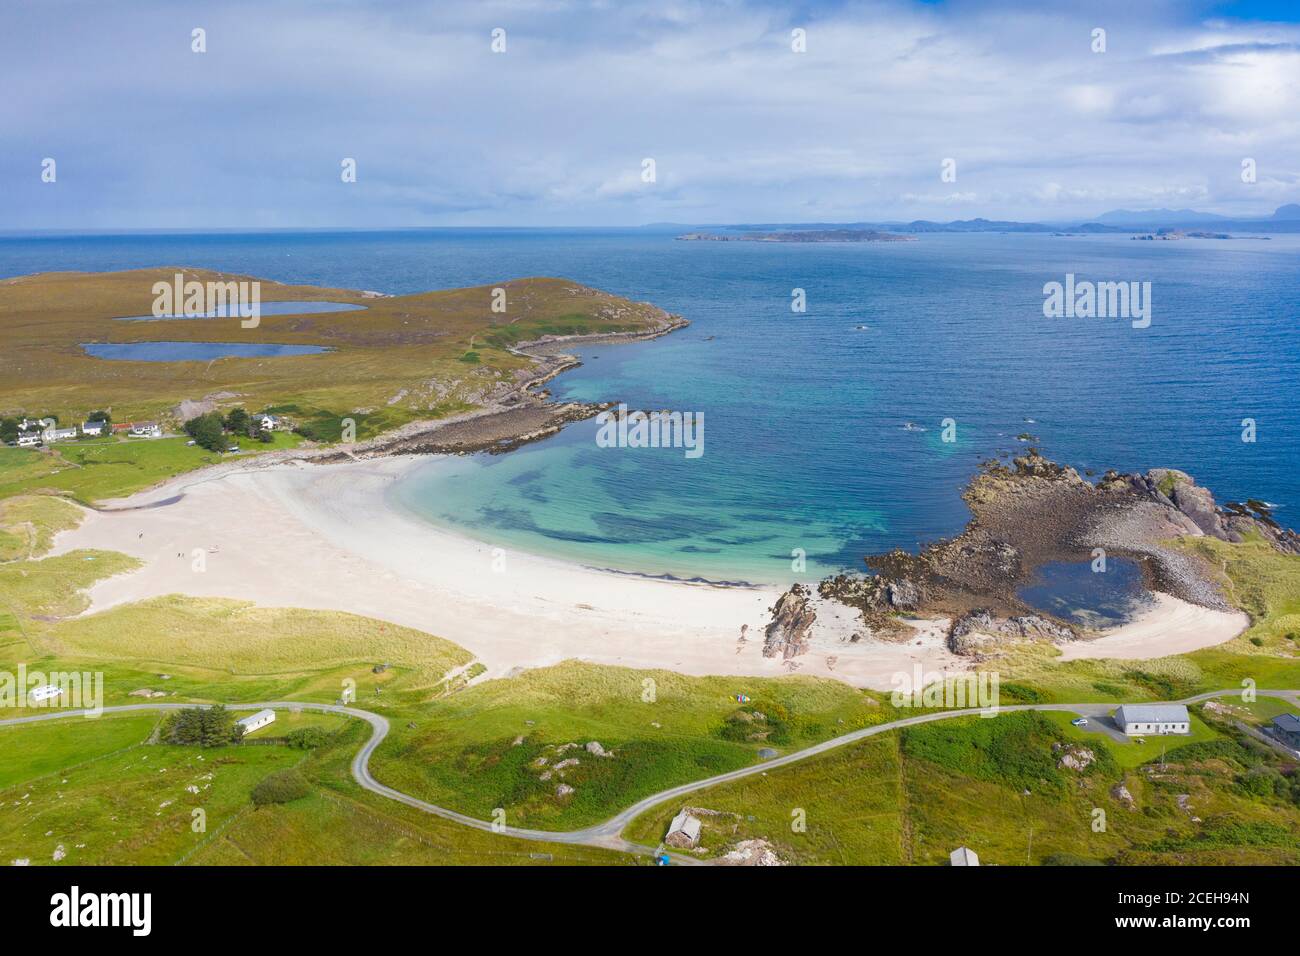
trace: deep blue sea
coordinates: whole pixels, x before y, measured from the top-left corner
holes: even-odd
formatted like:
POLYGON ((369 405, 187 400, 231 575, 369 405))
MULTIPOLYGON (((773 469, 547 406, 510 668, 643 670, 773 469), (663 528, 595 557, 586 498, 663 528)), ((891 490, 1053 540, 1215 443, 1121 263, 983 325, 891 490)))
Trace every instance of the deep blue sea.
POLYGON ((691 320, 690 328, 648 343, 588 348, 582 366, 552 383, 556 397, 623 400, 634 408, 704 412, 705 454, 688 460, 679 449, 600 449, 590 421, 509 455, 461 459, 429 468, 396 491, 405 505, 490 542, 626 570, 725 580, 776 581, 859 567, 863 554, 918 544, 959 530, 969 515, 958 493, 983 458, 1023 450, 1017 434, 1030 432, 1047 455, 1082 469, 1182 467, 1224 499, 1260 498, 1276 504, 1286 525, 1300 506, 1300 237, 1140 242, 1121 236, 1077 237, 933 234, 908 243, 798 244, 679 242, 663 230, 434 230, 430 231, 0 238, 0 276, 61 269, 104 270, 163 265, 206 267, 285 281, 405 293, 537 275, 561 276, 664 307, 691 320), (1068 273, 1085 280, 1152 282, 1152 323, 1144 330, 1120 320, 1044 318, 1043 285, 1068 273), (806 293, 807 312, 791 312, 795 288, 806 293), (1241 441, 1245 418, 1255 421, 1256 441, 1241 441), (942 421, 956 422, 956 442, 944 442, 942 421), (806 552, 805 572, 791 570, 794 550, 806 552))

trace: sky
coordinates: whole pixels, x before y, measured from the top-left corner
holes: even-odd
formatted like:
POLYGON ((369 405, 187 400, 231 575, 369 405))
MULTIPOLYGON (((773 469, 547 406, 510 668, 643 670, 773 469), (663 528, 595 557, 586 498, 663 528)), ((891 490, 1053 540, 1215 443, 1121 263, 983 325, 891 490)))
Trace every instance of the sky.
POLYGON ((1265 215, 1300 196, 1300 3, 1149 0, 1080 4, 1045 2, 770 2, 766 0, 468 0, 233 0, 224 3, 169 0, 4 0, 0 14, 0 229, 174 229, 468 226, 612 226, 654 223, 831 222, 985 218, 1054 221, 1084 220, 1110 209, 1191 208, 1238 216, 1265 215), (344 161, 355 161, 355 182, 344 182, 344 161), (1253 160, 1254 182, 1242 181, 1246 160, 1253 160))

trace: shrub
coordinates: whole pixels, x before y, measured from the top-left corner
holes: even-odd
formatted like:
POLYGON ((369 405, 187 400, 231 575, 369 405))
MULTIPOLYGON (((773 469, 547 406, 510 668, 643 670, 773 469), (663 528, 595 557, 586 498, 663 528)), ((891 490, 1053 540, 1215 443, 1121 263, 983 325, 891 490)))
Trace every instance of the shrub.
POLYGON ((254 804, 259 806, 288 803, 306 796, 312 791, 307 781, 296 769, 286 769, 273 772, 259 782, 252 790, 251 797, 254 804))
POLYGON ((293 730, 284 736, 284 741, 289 747, 297 749, 312 749, 322 746, 327 742, 329 735, 325 730, 319 727, 305 727, 293 730))
POLYGON ((1105 866, 1102 861, 1070 853, 1062 852, 1051 854, 1043 859, 1042 865, 1049 866, 1105 866))

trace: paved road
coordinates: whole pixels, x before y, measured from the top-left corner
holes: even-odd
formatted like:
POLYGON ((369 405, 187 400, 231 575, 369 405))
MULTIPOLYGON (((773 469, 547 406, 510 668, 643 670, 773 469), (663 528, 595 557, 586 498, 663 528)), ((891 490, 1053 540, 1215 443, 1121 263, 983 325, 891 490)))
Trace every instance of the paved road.
MULTIPOLYGON (((761 763, 674 787, 644 798, 608 820, 584 829, 569 831, 547 831, 506 827, 498 831, 493 824, 428 802, 392 788, 376 780, 369 771, 369 759, 389 733, 389 721, 381 715, 351 706, 294 701, 280 701, 227 705, 229 710, 302 709, 340 714, 365 721, 372 727, 372 734, 353 759, 350 771, 358 784, 371 792, 467 827, 542 842, 593 846, 637 854, 654 853, 653 848, 625 840, 620 834, 633 819, 649 809, 697 791, 801 761, 888 731, 935 721, 976 715, 975 710, 933 711, 861 729, 761 763)), ((1094 718, 1106 716, 1116 705, 1088 703, 1084 704, 1034 704, 1003 706, 1000 711, 1045 711, 1066 712, 1094 718)), ((140 711, 172 711, 201 705, 190 703, 142 703, 102 708, 104 713, 140 711)), ((0 721, 0 727, 86 715, 84 710, 54 711, 0 721)), ((1217 697, 1240 694, 1240 688, 1206 692, 1174 703, 1191 704, 1217 697)), ((1257 690, 1259 696, 1283 698, 1300 707, 1300 690, 1257 690)), ((681 863, 701 863, 693 857, 673 855, 681 863)))

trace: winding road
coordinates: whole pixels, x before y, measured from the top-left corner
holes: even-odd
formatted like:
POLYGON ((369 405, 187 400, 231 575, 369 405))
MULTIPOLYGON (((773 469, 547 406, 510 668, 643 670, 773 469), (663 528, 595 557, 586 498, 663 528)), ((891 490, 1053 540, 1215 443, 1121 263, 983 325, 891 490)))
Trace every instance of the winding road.
MULTIPOLYGON (((230 711, 270 709, 303 709, 338 714, 366 721, 373 730, 350 764, 352 776, 361 787, 379 795, 464 826, 491 833, 542 842, 590 846, 637 854, 653 854, 656 849, 626 840, 620 834, 632 820, 649 809, 697 791, 805 760, 878 734, 920 724, 978 714, 976 709, 933 711, 856 730, 791 753, 708 778, 667 789, 644 798, 604 822, 574 831, 551 831, 503 827, 428 802, 391 788, 375 779, 369 771, 369 759, 386 737, 390 728, 389 720, 380 714, 345 705, 292 701, 228 704, 230 711)), ((1116 704, 1031 704, 1004 706, 997 711, 1052 711, 1073 713, 1095 719, 1106 718, 1116 704)), ((106 707, 100 712, 169 711, 207 705, 191 703, 144 703, 106 707)), ((87 709, 49 712, 0 721, 0 727, 87 715, 87 709)), ((1240 687, 1202 693, 1173 703, 1189 705, 1217 697, 1241 694, 1240 687)), ((1260 696, 1282 698, 1300 707, 1300 689, 1260 690, 1254 692, 1260 696)), ((705 862, 688 856, 673 854, 675 861, 688 864, 705 862)), ((1115 731, 1101 724, 1102 732, 1115 736, 1115 731)))

